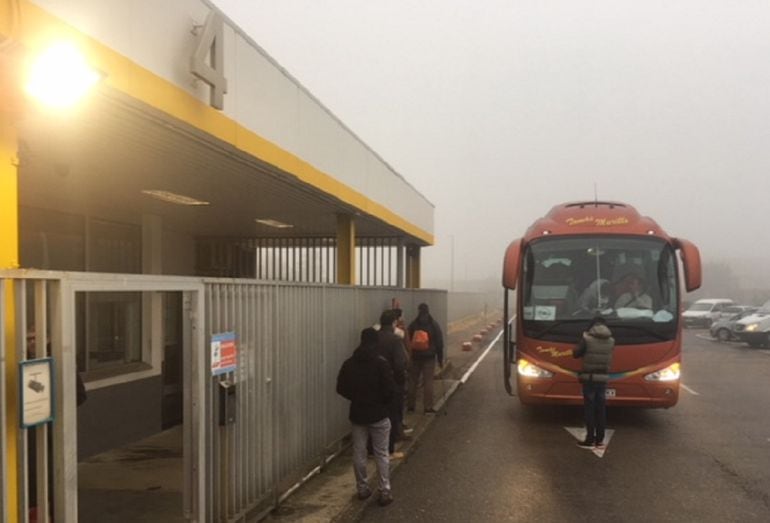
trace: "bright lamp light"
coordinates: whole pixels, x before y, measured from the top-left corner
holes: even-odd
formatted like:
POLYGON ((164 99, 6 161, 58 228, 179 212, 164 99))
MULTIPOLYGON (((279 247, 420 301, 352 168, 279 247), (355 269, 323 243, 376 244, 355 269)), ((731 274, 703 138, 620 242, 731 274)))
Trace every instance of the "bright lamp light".
POLYGON ((25 88, 27 93, 45 105, 51 107, 60 109, 69 107, 77 103, 102 77, 100 73, 88 65, 83 55, 72 43, 62 42, 53 45, 36 58, 30 67, 25 88))

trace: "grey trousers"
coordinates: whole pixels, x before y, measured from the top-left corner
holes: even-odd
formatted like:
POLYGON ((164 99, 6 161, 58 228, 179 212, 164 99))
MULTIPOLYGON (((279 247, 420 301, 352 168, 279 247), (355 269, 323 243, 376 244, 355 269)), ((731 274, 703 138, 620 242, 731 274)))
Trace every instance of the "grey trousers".
POLYGON ((425 358, 413 357, 411 363, 409 370, 409 377, 407 407, 414 410, 416 401, 416 391, 418 383, 422 377, 423 391, 423 409, 429 409, 433 408, 433 380, 436 363, 435 357, 425 358))
POLYGON ((359 493, 366 492, 369 488, 367 481, 366 461, 367 457, 367 439, 371 436, 375 462, 377 467, 379 488, 381 492, 389 492, 391 488, 390 483, 390 471, 388 447, 391 425, 389 418, 384 419, 368 425, 359 425, 353 424, 352 429, 353 451, 353 466, 357 489, 359 493))

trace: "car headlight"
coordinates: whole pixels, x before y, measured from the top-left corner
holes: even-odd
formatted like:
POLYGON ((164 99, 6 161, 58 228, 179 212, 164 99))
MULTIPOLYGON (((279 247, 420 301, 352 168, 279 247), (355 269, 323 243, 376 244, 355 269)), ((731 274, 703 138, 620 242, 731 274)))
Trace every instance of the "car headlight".
POLYGON ((553 377, 553 373, 535 365, 531 363, 524 359, 519 359, 518 364, 518 374, 522 376, 534 378, 549 378, 553 377))
POLYGON ((667 367, 652 373, 645 376, 644 379, 648 381, 658 381, 662 382, 675 381, 679 379, 681 374, 680 367, 680 363, 676 362, 667 367))
POLYGON ((756 330, 758 330, 757 329, 759 325, 758 323, 754 323, 747 325, 745 328, 746 331, 752 332, 756 330))

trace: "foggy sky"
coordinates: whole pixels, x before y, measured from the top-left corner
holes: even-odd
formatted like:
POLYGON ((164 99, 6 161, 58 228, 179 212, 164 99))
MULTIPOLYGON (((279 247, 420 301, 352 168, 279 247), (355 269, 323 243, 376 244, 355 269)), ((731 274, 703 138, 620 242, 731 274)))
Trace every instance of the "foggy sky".
POLYGON ((450 245, 454 239, 455 279, 499 277, 505 246, 558 202, 593 198, 596 183, 599 198, 625 201, 656 220, 669 234, 696 242, 705 261, 745 257, 770 258, 767 222, 770 194, 770 1, 640 1, 367 0, 214 0, 221 9, 350 128, 435 205, 435 246, 423 250, 423 286, 450 278, 450 245))

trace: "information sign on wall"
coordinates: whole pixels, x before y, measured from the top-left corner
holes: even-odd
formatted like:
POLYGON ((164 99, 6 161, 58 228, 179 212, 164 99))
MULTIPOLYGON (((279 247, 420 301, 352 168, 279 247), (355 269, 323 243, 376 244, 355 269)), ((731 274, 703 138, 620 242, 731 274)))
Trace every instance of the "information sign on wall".
POLYGON ((53 393, 52 358, 43 358, 19 362, 19 382, 21 405, 20 414, 22 427, 27 429, 53 420, 53 393))
POLYGON ((234 332, 225 332, 227 333, 213 334, 211 344, 211 371, 213 376, 235 371, 237 367, 237 350, 236 337, 234 332))

